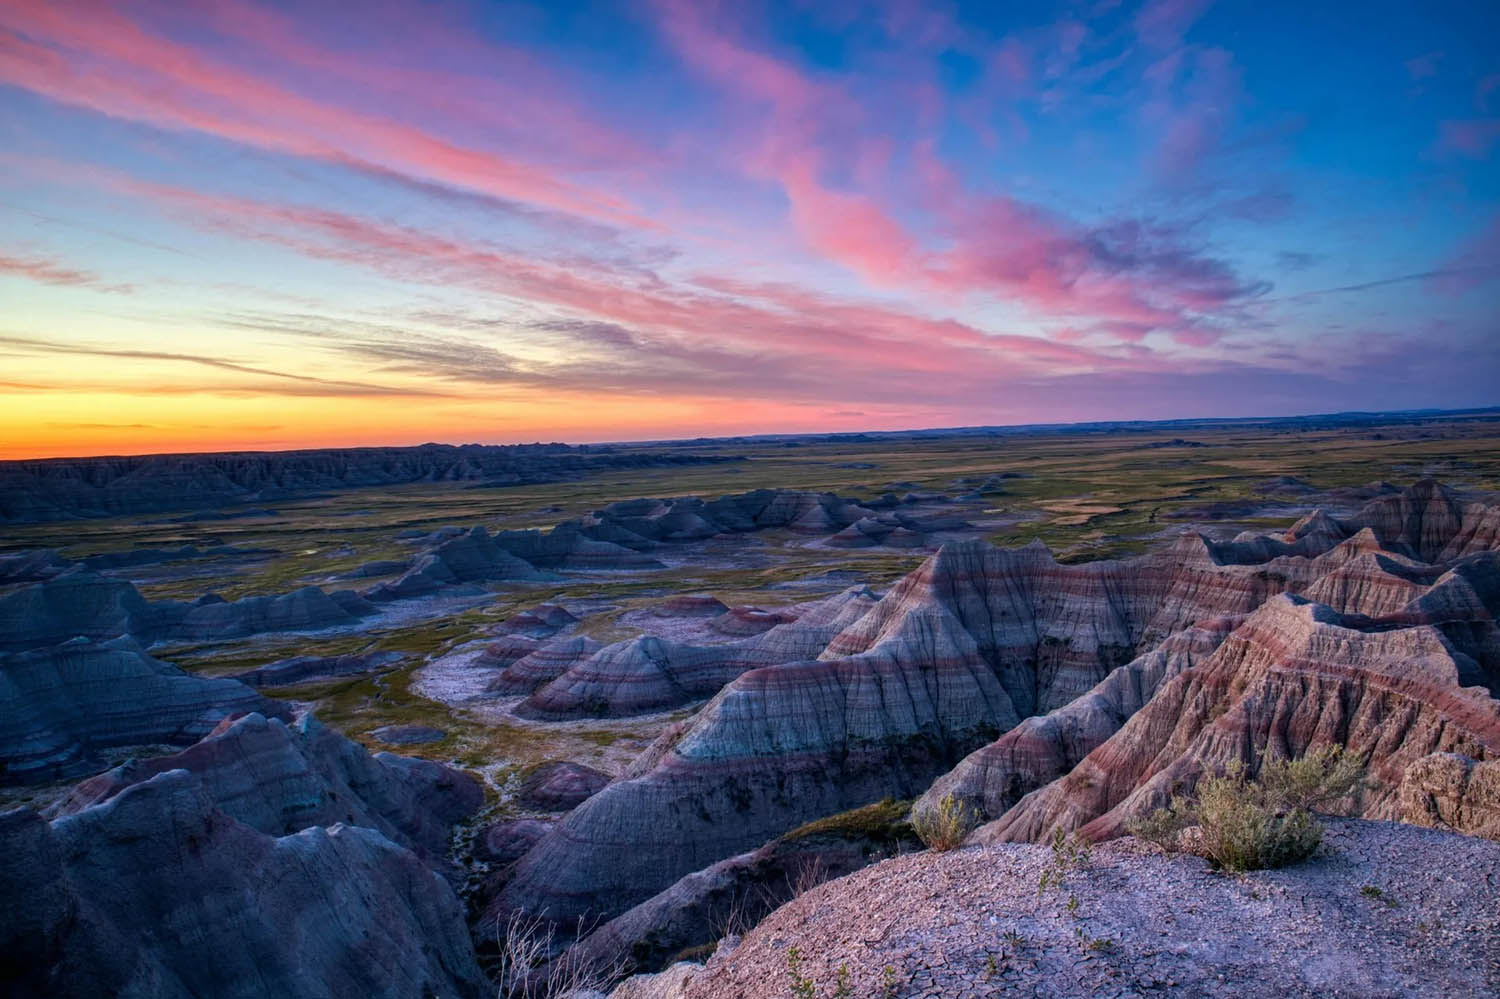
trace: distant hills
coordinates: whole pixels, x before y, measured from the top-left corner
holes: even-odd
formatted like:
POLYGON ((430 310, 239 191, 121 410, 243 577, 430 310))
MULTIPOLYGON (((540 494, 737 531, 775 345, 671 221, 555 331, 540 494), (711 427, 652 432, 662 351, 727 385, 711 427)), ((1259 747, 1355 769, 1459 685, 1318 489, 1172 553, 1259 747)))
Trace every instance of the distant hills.
POLYGON ((505 445, 463 445, 425 444, 417 446, 310 450, 41 459, 0 462, 0 523, 22 523, 187 510, 209 511, 231 504, 272 502, 350 488, 429 482, 455 482, 499 486, 570 480, 610 468, 692 464, 733 460, 724 456, 702 456, 672 452, 643 453, 618 447, 553 444, 505 445))

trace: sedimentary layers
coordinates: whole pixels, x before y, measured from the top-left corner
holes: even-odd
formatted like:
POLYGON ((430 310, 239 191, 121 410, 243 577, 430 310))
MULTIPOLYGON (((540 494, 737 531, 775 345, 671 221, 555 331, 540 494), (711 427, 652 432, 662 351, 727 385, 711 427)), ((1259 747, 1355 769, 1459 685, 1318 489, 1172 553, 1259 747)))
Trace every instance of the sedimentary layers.
POLYGON ((573 661, 516 707, 516 714, 530 718, 556 720, 588 716, 601 717, 647 713, 706 699, 736 677, 756 667, 813 658, 827 646, 830 640, 876 605, 874 595, 865 587, 853 587, 806 610, 796 619, 744 640, 700 647, 647 635, 613 644, 582 657, 585 646, 583 639, 541 647, 509 667, 500 680, 503 689, 516 689, 525 682, 538 678, 568 658, 573 661))
POLYGON ((1038 839, 1056 829, 1082 828, 1084 834, 1098 839, 1120 834, 1127 820, 1166 803, 1175 790, 1190 789, 1201 775, 1239 760, 1254 772, 1268 756, 1295 757, 1323 745, 1336 745, 1360 756, 1369 766, 1370 784, 1355 807, 1368 818, 1401 818, 1401 790, 1407 768, 1432 753, 1454 753, 1484 761, 1500 755, 1500 706, 1485 688, 1460 685, 1461 654, 1431 624, 1369 631, 1367 619, 1351 620, 1326 607, 1283 594, 1267 602, 1200 664, 1167 681, 1152 700, 1065 776, 1030 795, 976 835, 982 841, 1038 839))
POLYGON ((75 814, 106 801, 159 774, 181 769, 195 775, 219 811, 264 833, 278 837, 313 826, 358 825, 378 831, 388 839, 427 858, 441 858, 446 854, 451 826, 476 811, 484 801, 481 789, 471 777, 436 763, 383 753, 373 754, 305 714, 290 723, 254 712, 226 720, 200 741, 178 753, 163 757, 136 760, 84 781, 46 812, 48 818, 75 814))
MULTIPOLYGON (((1314 513, 1281 537, 1245 536, 1221 543, 1190 534, 1162 552, 1125 561, 1061 566, 1039 544, 1008 552, 977 541, 948 544, 806 660, 751 669, 730 682, 688 723, 669 732, 622 777, 574 810, 522 858, 489 914, 523 909, 564 922, 613 915, 692 871, 763 842, 799 823, 886 797, 914 796, 970 752, 981 750, 939 786, 977 804, 996 823, 985 835, 1033 838, 1061 825, 1101 836, 1207 766, 1241 757, 1254 765, 1268 752, 1295 754, 1327 740, 1382 759, 1364 815, 1396 816, 1404 771, 1434 753, 1451 751, 1482 762, 1495 755, 1500 706, 1489 694, 1495 678, 1495 556, 1490 552, 1492 508, 1460 503, 1429 482, 1380 499, 1347 523, 1314 513), (1434 553, 1453 557, 1444 564, 1425 562, 1434 553)), ((604 650, 543 689, 566 690, 570 675, 608 692, 673 670, 670 649, 639 640, 604 650)), ((1483 793, 1461 806, 1449 802, 1431 794, 1433 815, 1482 812, 1483 793)))
POLYGON ((28 783, 97 770, 99 750, 141 744, 190 744, 210 732, 230 713, 249 711, 284 715, 286 710, 235 680, 197 677, 149 656, 129 637, 102 642, 81 638, 50 647, 0 657, 0 783, 28 783))
POLYGON ((8 994, 20 997, 82 997, 140 995, 177 999, 207 995, 292 995, 346 999, 413 996, 478 997, 488 990, 475 958, 460 902, 446 881, 416 856, 373 829, 353 825, 310 826, 290 835, 273 836, 225 813, 197 775, 178 768, 130 785, 102 803, 48 822, 28 809, 0 814, 0 977, 8 994))

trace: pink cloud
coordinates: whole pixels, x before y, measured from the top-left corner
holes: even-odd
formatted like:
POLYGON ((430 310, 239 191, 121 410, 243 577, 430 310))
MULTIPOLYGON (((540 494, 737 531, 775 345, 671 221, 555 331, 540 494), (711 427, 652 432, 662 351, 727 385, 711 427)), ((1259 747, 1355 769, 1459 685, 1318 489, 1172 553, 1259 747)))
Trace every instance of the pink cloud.
MULTIPOLYGON (((663 30, 685 60, 735 96, 770 108, 769 140, 755 162, 786 193, 791 220, 808 247, 856 273, 874 288, 965 295, 979 294, 1017 302, 1044 314, 1134 324, 1129 329, 1191 325, 1190 312, 1219 310, 1255 290, 1235 280, 1224 265, 1169 245, 1162 230, 1151 230, 1148 248, 1141 228, 1127 238, 1124 228, 1087 227, 1005 196, 971 196, 943 164, 931 142, 918 142, 913 151, 914 178, 929 214, 918 222, 904 220, 869 192, 879 186, 865 182, 857 192, 834 187, 826 178, 843 159, 862 160, 861 147, 837 144, 826 139, 839 122, 860 116, 862 110, 832 81, 814 80, 785 61, 752 49, 709 21, 698 6, 668 1, 661 5, 663 30)), ((1205 132, 1215 131, 1236 76, 1228 54, 1213 48, 1194 52, 1195 118, 1183 118, 1205 132)), ((1081 29, 1066 35, 1064 50, 1076 52, 1087 33, 1081 29)), ((1180 151, 1179 158, 1202 157, 1204 148, 1180 151)))
POLYGON ((1443 121, 1439 125, 1438 150, 1474 159, 1486 159, 1495 145, 1500 141, 1500 117, 1486 119, 1456 120, 1443 121))
MULTIPOLYGON (((59 101, 117 117, 172 129, 197 131, 272 151, 348 165, 360 163, 552 210, 620 223, 650 225, 615 194, 579 185, 549 169, 492 151, 466 146, 392 118, 314 100, 145 29, 143 25, 109 9, 92 9, 87 17, 74 16, 57 4, 28 4, 14 10, 6 29, 0 29, 0 80, 59 101)), ((319 62, 317 55, 295 44, 288 50, 304 62, 319 62)))
POLYGON ((1476 235, 1462 242, 1440 268, 1427 276, 1428 283, 1433 289, 1446 294, 1462 294, 1486 285, 1493 285, 1500 280, 1500 214, 1496 214, 1476 235))
POLYGON ((115 293, 130 293, 133 289, 131 285, 107 281, 95 272, 66 265, 53 259, 33 256, 17 256, 0 253, 0 276, 23 277, 40 283, 63 286, 80 287, 115 293))
POLYGON ((1209 0, 1149 0, 1136 15, 1134 25, 1137 36, 1143 44, 1156 49, 1169 49, 1180 45, 1186 32, 1209 6, 1209 0))
POLYGON ((1406 61, 1405 65, 1408 75, 1412 81, 1419 81, 1436 76, 1438 71, 1438 64, 1445 53, 1438 51, 1433 51, 1406 61))

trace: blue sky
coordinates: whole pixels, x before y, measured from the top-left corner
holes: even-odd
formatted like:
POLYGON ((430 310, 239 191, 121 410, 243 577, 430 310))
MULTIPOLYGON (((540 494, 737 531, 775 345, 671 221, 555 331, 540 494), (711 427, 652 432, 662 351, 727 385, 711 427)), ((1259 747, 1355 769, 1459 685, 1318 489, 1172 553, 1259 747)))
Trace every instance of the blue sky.
POLYGON ((420 4, 383 0, 350 17, 345 4, 0 2, 0 441, 9 455, 460 440, 611 439, 785 430, 821 430, 1495 404, 1500 362, 1500 11, 1484 4, 1215 4, 1194 0, 1075 4, 420 4))

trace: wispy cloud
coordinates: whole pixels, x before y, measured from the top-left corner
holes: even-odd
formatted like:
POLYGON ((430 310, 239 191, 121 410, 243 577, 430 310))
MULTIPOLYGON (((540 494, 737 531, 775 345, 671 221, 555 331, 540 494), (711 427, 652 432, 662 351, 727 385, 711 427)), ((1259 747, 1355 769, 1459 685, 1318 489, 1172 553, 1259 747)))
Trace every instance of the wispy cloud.
POLYGON ((0 335, 0 344, 34 355, 67 355, 187 364, 290 383, 275 386, 272 391, 287 394, 342 396, 423 396, 441 394, 429 388, 386 386, 324 378, 274 370, 207 355, 107 347, 6 335, 0 335))
POLYGON ((92 271, 70 266, 56 260, 43 257, 11 255, 0 253, 0 276, 16 276, 47 284, 84 288, 92 290, 118 294, 128 294, 134 290, 130 284, 109 281, 92 271))

